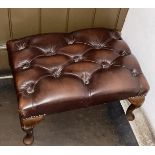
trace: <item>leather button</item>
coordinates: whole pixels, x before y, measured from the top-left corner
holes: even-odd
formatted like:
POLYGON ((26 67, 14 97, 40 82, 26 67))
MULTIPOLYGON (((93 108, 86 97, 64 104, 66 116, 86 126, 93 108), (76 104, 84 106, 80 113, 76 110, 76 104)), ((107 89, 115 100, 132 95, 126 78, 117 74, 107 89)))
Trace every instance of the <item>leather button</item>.
POLYGON ((91 75, 87 72, 83 72, 81 78, 83 80, 84 84, 89 84, 89 82, 91 75))
POLYGON ((17 50, 20 50, 18 51, 25 49, 26 47, 26 43, 24 42, 20 42, 16 44, 17 50))
POLYGON ((62 69, 62 67, 54 67, 50 69, 50 71, 53 77, 57 78, 60 77, 62 69))
POLYGON ((66 42, 68 45, 72 45, 75 41, 76 40, 72 37, 70 38, 65 38, 66 42))
POLYGON ((70 45, 74 43, 74 40, 68 40, 68 44, 70 45))
POLYGON ((31 86, 30 85, 27 89, 27 93, 30 94, 32 94, 34 91, 33 87, 31 86))
POLYGON ((138 73, 136 69, 132 69, 132 71, 131 71, 133 76, 135 77, 138 76, 139 73, 138 73))
POLYGON ((124 56, 128 55, 128 52, 126 50, 122 50, 119 52, 120 56, 124 56))
POLYGON ((47 56, 51 56, 56 54, 56 52, 52 49, 48 51, 44 54, 47 56))
POLYGON ((75 56, 74 58, 73 56, 73 61, 76 62, 77 62, 83 59, 82 56, 75 56))
POLYGON ((20 92, 24 92, 23 93, 28 95, 29 94, 35 93, 34 92, 34 83, 35 82, 32 81, 24 83, 21 87, 20 92))
POLYGON ((105 60, 106 61, 102 61, 101 66, 102 64, 102 68, 106 69, 110 67, 110 63, 109 62, 105 60))
POLYGON ((30 67, 30 62, 29 61, 25 61, 21 66, 20 68, 24 70, 30 67))

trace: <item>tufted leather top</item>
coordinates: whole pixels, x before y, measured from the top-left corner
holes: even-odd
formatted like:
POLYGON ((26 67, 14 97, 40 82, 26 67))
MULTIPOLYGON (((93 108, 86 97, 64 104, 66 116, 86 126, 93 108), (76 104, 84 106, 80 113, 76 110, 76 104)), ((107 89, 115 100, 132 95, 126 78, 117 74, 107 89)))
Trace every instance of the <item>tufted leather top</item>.
POLYGON ((149 88, 148 84, 144 76, 136 59, 132 54, 127 44, 122 39, 119 32, 102 28, 95 28, 91 29, 86 29, 77 31, 70 33, 56 33, 36 35, 14 40, 8 41, 7 46, 9 54, 9 59, 13 74, 19 102, 19 110, 21 115, 25 118, 38 115, 47 114, 83 107, 116 100, 126 99, 133 96, 145 95, 149 88))

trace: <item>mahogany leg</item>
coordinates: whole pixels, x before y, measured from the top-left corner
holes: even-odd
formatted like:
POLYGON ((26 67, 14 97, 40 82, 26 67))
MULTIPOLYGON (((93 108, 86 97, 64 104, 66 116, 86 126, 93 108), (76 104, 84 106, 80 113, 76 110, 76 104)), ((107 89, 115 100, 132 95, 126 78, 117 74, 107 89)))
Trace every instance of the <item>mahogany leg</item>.
POLYGON ((33 143, 34 139, 33 133, 33 129, 35 126, 37 124, 43 120, 44 119, 44 115, 40 115, 38 116, 34 116, 24 119, 20 118, 21 124, 21 126, 24 132, 26 132, 26 134, 23 139, 23 143, 26 145, 31 145, 33 143))
POLYGON ((143 96, 135 96, 137 97, 132 97, 127 100, 131 103, 127 110, 126 115, 126 116, 128 120, 129 121, 133 121, 135 117, 133 113, 134 110, 140 107, 143 103, 145 99, 145 97, 143 96))
POLYGON ((26 145, 31 145, 33 143, 34 139, 33 132, 33 128, 28 128, 30 129, 24 129, 22 130, 26 132, 26 134, 23 139, 23 143, 26 145))

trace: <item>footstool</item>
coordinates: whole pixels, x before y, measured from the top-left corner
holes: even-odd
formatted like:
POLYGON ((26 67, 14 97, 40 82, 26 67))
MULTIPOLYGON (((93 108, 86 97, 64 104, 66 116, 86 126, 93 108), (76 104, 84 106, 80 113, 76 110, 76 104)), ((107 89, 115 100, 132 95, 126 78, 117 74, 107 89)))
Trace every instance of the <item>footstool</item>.
POLYGON ((86 107, 112 101, 128 99, 131 104, 127 110, 126 115, 128 120, 130 121, 134 119, 133 110, 141 106, 149 89, 149 86, 136 59, 132 54, 127 44, 123 40, 120 35, 120 33, 114 30, 101 28, 90 28, 68 33, 54 33, 34 35, 19 39, 11 40, 7 42, 7 47, 10 65, 11 67, 18 100, 18 110, 22 129, 27 133, 23 140, 24 144, 31 145, 34 139, 33 134, 33 129, 39 122, 43 120, 46 115, 84 107, 86 107))

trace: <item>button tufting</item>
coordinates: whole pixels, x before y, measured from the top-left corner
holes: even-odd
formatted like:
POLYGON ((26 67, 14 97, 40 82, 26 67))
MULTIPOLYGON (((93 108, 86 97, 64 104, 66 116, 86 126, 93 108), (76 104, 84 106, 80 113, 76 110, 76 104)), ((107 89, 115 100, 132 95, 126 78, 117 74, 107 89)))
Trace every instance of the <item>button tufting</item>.
POLYGON ((51 56, 56 54, 55 51, 50 51, 52 50, 48 51, 44 54, 47 56, 51 56))
POLYGON ((30 66, 30 62, 26 60, 27 61, 22 62, 20 66, 20 68, 24 70, 29 68, 30 66))
POLYGON ((72 45, 75 41, 75 39, 74 38, 70 39, 71 38, 65 38, 66 41, 68 45, 72 45))
POLYGON ((21 84, 20 92, 22 92, 26 94, 30 94, 34 93, 34 82, 32 81, 28 81, 30 82, 27 82, 22 85, 21 84))
POLYGON ((119 52, 120 56, 124 56, 128 55, 128 52, 126 50, 122 50, 119 52))
POLYGON ((16 46, 18 50, 22 50, 26 48, 26 43, 24 42, 20 42, 16 44, 16 46))
POLYGON ((51 56, 56 54, 55 50, 52 46, 50 49, 51 50, 46 51, 45 54, 47 56, 51 56))
POLYGON ((74 58, 73 56, 73 61, 76 62, 78 62, 83 59, 82 56, 75 56, 74 58))
POLYGON ((120 40, 121 39, 120 32, 114 31, 112 33, 111 31, 111 36, 113 39, 120 40))
POLYGON ((69 40, 68 43, 69 45, 74 43, 74 40, 69 40))
POLYGON ((149 88, 142 73, 139 65, 135 57, 131 53, 130 49, 120 36, 118 32, 113 32, 113 30, 96 28, 92 29, 81 30, 70 33, 53 33, 30 36, 20 39, 18 39, 7 42, 7 46, 9 51, 9 60, 14 74, 13 75, 19 101, 20 114, 24 119, 29 117, 33 118, 37 121, 39 115, 44 113, 48 114, 77 108, 85 106, 85 102, 88 105, 94 105, 98 103, 123 99, 128 97, 146 94, 149 88))
POLYGON ((81 76, 82 81, 83 79, 84 84, 89 84, 89 82, 91 75, 87 72, 83 72, 81 76))
POLYGON ((60 77, 62 71, 62 67, 52 67, 51 69, 50 67, 50 72, 52 76, 56 78, 60 77))
POLYGON ((134 77, 138 76, 139 73, 138 72, 136 69, 132 69, 131 72, 134 77))
POLYGON ((98 49, 102 49, 100 48, 106 47, 105 43, 101 43, 97 41, 91 41, 90 43, 89 41, 90 45, 91 45, 95 48, 98 49))
POLYGON ((109 61, 105 60, 104 59, 101 63, 102 68, 105 69, 109 68, 111 64, 109 61))

